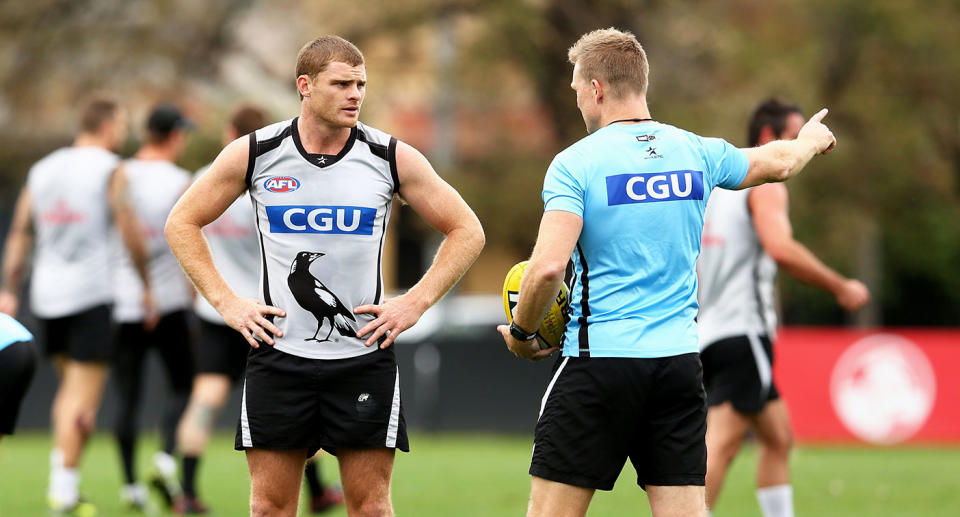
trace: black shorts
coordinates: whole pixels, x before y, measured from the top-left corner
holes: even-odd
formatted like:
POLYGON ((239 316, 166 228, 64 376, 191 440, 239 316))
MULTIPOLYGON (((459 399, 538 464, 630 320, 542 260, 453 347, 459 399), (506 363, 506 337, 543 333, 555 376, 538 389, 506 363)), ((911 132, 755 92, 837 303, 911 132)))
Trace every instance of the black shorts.
POLYGON ((198 338, 195 342, 196 374, 210 373, 224 375, 235 382, 242 378, 250 346, 240 333, 224 324, 215 324, 200 318, 198 338))
POLYGON ((697 353, 669 357, 644 359, 561 357, 541 404, 541 414, 536 427, 530 475, 571 485, 611 491, 628 457, 636 470, 638 486, 704 486, 706 469, 706 407, 701 365, 697 353))
POLYGON ((13 434, 21 403, 33 376, 36 362, 33 349, 29 342, 16 342, 0 350, 0 434, 13 434))
POLYGON ((149 349, 155 349, 158 353, 166 371, 171 390, 180 393, 184 392, 189 393, 192 387, 195 361, 193 355, 191 321, 191 313, 186 310, 178 310, 161 316, 155 328, 149 332, 144 329, 142 322, 119 324, 113 361, 114 374, 121 390, 131 390, 134 396, 138 396, 141 381, 138 377, 143 374, 144 362, 149 349))
POLYGON ((767 336, 743 335, 717 341, 706 347, 701 353, 704 372, 704 382, 708 397, 708 404, 712 407, 729 400, 738 412, 745 414, 756 414, 763 410, 768 402, 780 398, 772 377, 772 369, 774 357, 771 342, 767 336))
POLYGON ((237 451, 252 448, 272 450, 307 449, 307 457, 322 449, 336 456, 337 447, 362 449, 387 447, 409 452, 409 446, 400 398, 399 374, 393 348, 375 351, 358 357, 332 360, 308 359, 282 352, 262 343, 259 348, 249 350, 245 376, 240 417, 235 443, 237 451))
POLYGON ((112 321, 112 307, 108 305, 100 305, 69 316, 47 319, 38 318, 41 340, 45 345, 44 351, 47 356, 64 355, 73 360, 85 362, 108 362, 113 355, 114 335, 114 327, 112 321))

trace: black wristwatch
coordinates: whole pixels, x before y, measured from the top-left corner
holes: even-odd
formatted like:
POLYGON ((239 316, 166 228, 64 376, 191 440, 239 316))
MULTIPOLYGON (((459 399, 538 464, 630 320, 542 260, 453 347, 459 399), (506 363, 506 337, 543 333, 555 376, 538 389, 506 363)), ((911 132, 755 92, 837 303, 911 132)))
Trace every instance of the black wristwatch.
POLYGON ((523 329, 514 322, 512 322, 509 328, 510 334, 516 339, 520 341, 528 341, 532 340, 537 336, 536 332, 528 332, 523 329))

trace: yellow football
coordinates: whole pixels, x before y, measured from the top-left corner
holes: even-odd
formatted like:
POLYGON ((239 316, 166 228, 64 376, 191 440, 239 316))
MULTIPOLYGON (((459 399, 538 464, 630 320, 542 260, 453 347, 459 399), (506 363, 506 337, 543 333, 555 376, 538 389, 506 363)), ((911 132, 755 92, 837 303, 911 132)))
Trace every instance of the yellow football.
MULTIPOLYGON (((568 289, 565 284, 561 284, 561 288, 537 332, 538 341, 541 349, 561 346, 566 328, 566 324, 569 320, 569 306, 568 289)), ((519 291, 523 275, 529 261, 522 261, 511 268, 506 276, 503 287, 503 297, 504 307, 508 323, 513 323, 513 311, 519 299, 519 291)))

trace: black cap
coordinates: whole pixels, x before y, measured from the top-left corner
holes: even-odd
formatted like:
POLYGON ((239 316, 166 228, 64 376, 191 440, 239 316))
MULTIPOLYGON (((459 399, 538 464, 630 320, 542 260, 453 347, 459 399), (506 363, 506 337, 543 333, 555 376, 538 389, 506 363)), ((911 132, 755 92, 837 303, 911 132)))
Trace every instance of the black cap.
POLYGON ((147 121, 147 128, 150 132, 164 135, 168 134, 177 129, 192 129, 194 126, 190 120, 184 117, 180 110, 175 106, 171 104, 163 104, 154 108, 147 121))

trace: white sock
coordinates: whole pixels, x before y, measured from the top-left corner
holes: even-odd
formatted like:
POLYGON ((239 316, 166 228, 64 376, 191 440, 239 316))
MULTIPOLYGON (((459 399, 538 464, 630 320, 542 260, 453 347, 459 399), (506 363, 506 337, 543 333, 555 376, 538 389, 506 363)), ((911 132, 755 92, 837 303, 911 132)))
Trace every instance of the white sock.
POLYGON ((154 464, 163 477, 176 477, 177 467, 176 460, 173 456, 162 451, 159 451, 155 453, 153 458, 154 464))
POLYGON ((792 486, 788 484, 756 489, 756 495, 764 517, 794 517, 792 493, 792 486))
POLYGON ((63 454, 60 448, 53 448, 50 453, 49 460, 51 471, 56 468, 62 467, 63 463, 63 454))
POLYGON ((51 481, 48 493, 48 496, 58 508, 71 508, 78 500, 78 488, 80 477, 76 469, 66 468, 61 466, 53 469, 51 473, 51 481))
POLYGON ((48 497, 52 497, 54 492, 55 478, 58 470, 62 468, 63 462, 63 455, 61 450, 57 448, 53 448, 50 453, 49 460, 48 496, 48 497))
POLYGON ((125 484, 122 489, 122 496, 124 500, 142 504, 146 502, 148 495, 146 487, 142 484, 139 483, 125 484))

